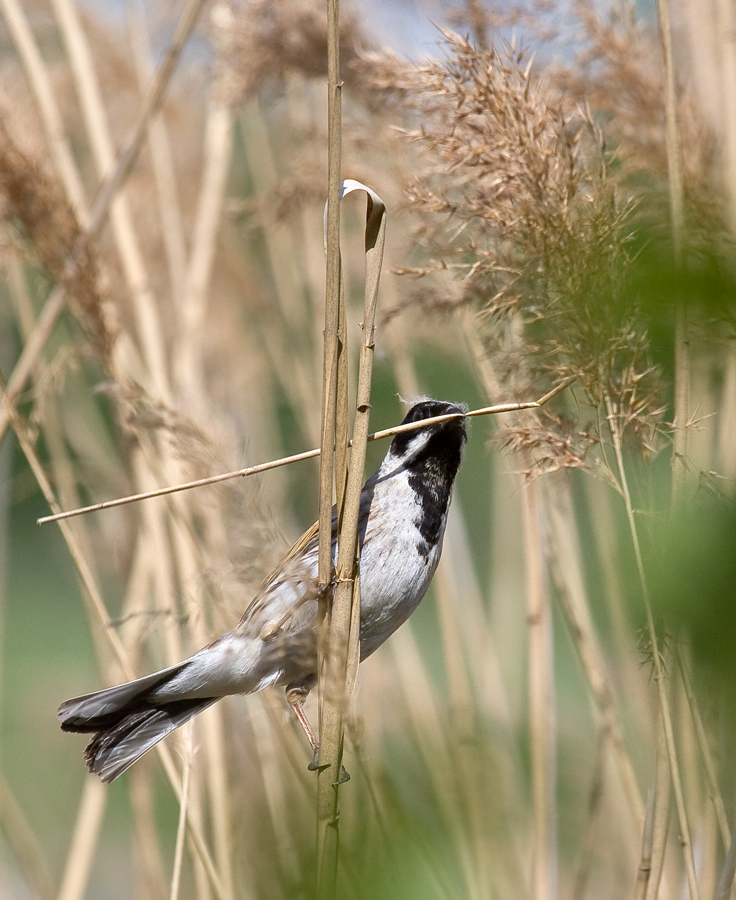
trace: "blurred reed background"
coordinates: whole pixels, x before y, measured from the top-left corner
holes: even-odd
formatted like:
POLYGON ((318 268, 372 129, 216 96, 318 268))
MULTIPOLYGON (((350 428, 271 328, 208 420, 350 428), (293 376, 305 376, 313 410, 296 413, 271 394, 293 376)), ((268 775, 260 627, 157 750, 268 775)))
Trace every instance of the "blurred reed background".
MULTIPOLYGON (((585 0, 487 5, 469 0, 464 8, 416 3, 412 21, 443 26, 421 59, 384 48, 357 3, 342 7, 343 174, 373 186, 389 207, 389 234, 379 308, 372 427, 387 427, 403 417, 399 396, 430 395, 477 405, 536 398, 572 374, 578 381, 542 411, 475 420, 435 586, 412 621, 361 668, 346 758, 353 779, 343 788, 337 896, 402 898, 729 898, 733 871, 736 602, 736 371, 733 231, 736 224, 736 28, 733 0, 660 0, 659 9, 585 0)), ((64 508, 242 467, 319 445, 324 276, 322 213, 326 187, 325 11, 317 0, 127 3, 121 11, 64 0, 2 0, 0 373, 2 378, 0 473, 0 894, 20 898, 296 898, 314 895, 314 785, 304 741, 278 692, 224 701, 109 788, 84 773, 83 739, 61 734, 54 713, 61 700, 180 659, 236 622, 264 575, 317 514, 316 462, 38 528, 34 521, 54 504, 64 508), (145 135, 125 184, 100 193, 137 124, 145 135), (147 89, 156 78, 164 96, 159 114, 146 113, 147 89)), ((362 203, 345 204, 343 255, 355 348, 362 300, 362 203)), ((369 446, 371 468, 387 447, 369 446)))

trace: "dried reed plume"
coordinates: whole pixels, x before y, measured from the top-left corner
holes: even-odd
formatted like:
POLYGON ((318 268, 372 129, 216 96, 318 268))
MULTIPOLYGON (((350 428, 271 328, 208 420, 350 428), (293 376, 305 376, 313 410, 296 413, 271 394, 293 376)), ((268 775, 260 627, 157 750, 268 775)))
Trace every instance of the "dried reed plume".
POLYGON ((50 280, 63 285, 69 298, 70 306, 81 325, 102 367, 109 370, 110 356, 115 336, 108 299, 103 289, 99 260, 94 247, 85 239, 75 214, 56 181, 38 156, 22 147, 4 122, 0 124, 0 215, 46 271, 50 280))
MULTIPOLYGON (((544 377, 559 378, 576 373, 595 409, 605 395, 615 397, 621 413, 650 450, 662 413, 656 376, 648 356, 646 322, 627 279, 632 260, 627 251, 627 231, 634 200, 620 190, 603 134, 588 111, 558 92, 549 79, 536 72, 532 59, 523 50, 481 50, 465 38, 444 32, 445 57, 422 66, 375 66, 374 85, 392 94, 417 124, 407 135, 421 147, 424 165, 408 189, 408 205, 423 217, 418 234, 427 262, 404 271, 427 275, 442 269, 453 273, 456 284, 455 304, 469 306, 483 314, 483 342, 501 383, 518 392, 544 377)), ((552 436, 560 427, 550 419, 549 453, 575 467, 582 458, 552 436)), ((579 445, 582 433, 599 440, 587 426, 573 441, 579 445)), ((518 431, 512 443, 516 448, 525 444, 518 431)), ((526 446, 541 447, 530 433, 526 446)))

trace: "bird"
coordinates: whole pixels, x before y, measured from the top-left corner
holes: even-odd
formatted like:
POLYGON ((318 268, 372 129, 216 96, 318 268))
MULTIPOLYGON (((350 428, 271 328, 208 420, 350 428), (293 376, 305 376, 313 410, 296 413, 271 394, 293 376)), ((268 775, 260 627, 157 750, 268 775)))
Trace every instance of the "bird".
MULTIPOLYGON (((304 702, 318 681, 318 640, 321 618, 318 585, 318 524, 305 533, 267 577, 237 625, 186 660, 130 682, 64 701, 57 710, 62 730, 93 735, 85 751, 86 766, 104 782, 112 782, 167 735, 226 695, 255 693, 269 686, 281 686, 315 753, 310 768, 318 768, 319 743, 304 711, 304 702)), ((360 578, 360 662, 376 651, 416 609, 427 590, 439 562, 453 488, 467 438, 465 407, 458 404, 423 398, 413 404, 401 424, 416 423, 438 416, 453 415, 452 419, 396 434, 378 470, 365 483, 361 492, 358 531, 360 578)), ((333 580, 337 545, 337 516, 333 507, 332 530, 333 580)))

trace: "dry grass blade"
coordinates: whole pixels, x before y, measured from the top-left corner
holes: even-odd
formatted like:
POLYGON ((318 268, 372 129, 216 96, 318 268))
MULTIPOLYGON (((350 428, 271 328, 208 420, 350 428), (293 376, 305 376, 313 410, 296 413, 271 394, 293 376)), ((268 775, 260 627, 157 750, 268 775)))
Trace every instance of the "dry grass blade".
POLYGON ((84 224, 87 208, 82 182, 77 167, 74 162, 59 108, 54 95, 49 75, 21 5, 15 0, 3 0, 2 6, 7 25, 21 58, 37 104, 46 134, 47 142, 67 195, 77 217, 84 224))
MULTIPOLYGON (((154 80, 144 100, 130 136, 110 172, 102 183, 91 208, 85 233, 76 241, 67 265, 67 278, 74 275, 81 259, 84 259, 90 240, 96 236, 106 221, 114 198, 126 180, 142 148, 149 122, 161 103, 183 49, 200 13, 204 0, 189 0, 154 80)), ((65 307, 66 300, 64 284, 56 286, 46 303, 31 336, 25 343, 20 356, 5 386, 3 402, 0 406, 0 440, 2 440, 10 420, 10 415, 34 369, 60 315, 65 307)))
POLYGON ((667 754, 676 803, 681 834, 681 843, 691 900, 699 900, 699 892, 689 825, 678 764, 673 725, 667 693, 666 680, 658 642, 633 506, 624 464, 619 419, 615 414, 611 398, 606 397, 606 406, 616 457, 619 477, 623 493, 627 519, 634 548, 637 570, 645 606, 648 636, 652 649, 652 657, 664 731, 667 754))
POLYGON ((181 880, 181 873, 186 833, 187 811, 190 798, 190 786, 194 753, 194 742, 191 723, 186 723, 184 731, 184 749, 183 772, 179 817, 177 829, 173 869, 169 896, 170 900, 178 900, 181 880))
POLYGON ((715 763, 708 742, 702 717, 698 707, 687 658, 682 648, 678 645, 677 656, 680 671, 692 718, 695 726, 698 743, 703 759, 709 795, 714 806, 720 833, 724 849, 728 849, 731 845, 731 834, 727 819, 722 795, 718 786, 715 763))
POLYGON ((653 790, 650 790, 647 801, 641 844, 641 860, 638 868, 635 892, 635 900, 645 900, 652 869, 652 849, 654 826, 655 795, 653 790))
POLYGON ((37 893, 41 900, 52 900, 55 896, 55 889, 39 844, 20 806, 4 776, 0 773, 0 824, 12 851, 18 861, 23 876, 30 888, 37 893))
MULTIPOLYGON (((68 523, 63 523, 60 528, 85 590, 85 597, 90 606, 91 618, 104 626, 108 626, 110 619, 90 567, 68 523)), ((25 429, 15 412, 11 412, 14 430, 24 453, 47 501, 53 508, 56 504, 52 489, 25 429)), ((214 866, 198 825, 192 818, 187 817, 188 827, 195 849, 205 868, 209 880, 219 900, 228 900, 214 866)), ((105 627, 105 636, 125 677, 130 680, 135 677, 127 651, 115 631, 105 627)), ((160 746, 157 750, 176 795, 181 797, 181 785, 168 749, 160 746)))
POLYGON ((553 638, 547 569, 542 532, 542 509, 539 484, 527 482, 522 486, 525 495, 524 514, 525 551, 528 596, 527 601, 529 684, 529 727, 530 735, 534 825, 532 840, 532 875, 533 895, 540 900, 551 900, 557 896, 556 786, 557 782, 556 742, 556 716, 555 712, 553 638))
MULTIPOLYGON (((736 874, 736 840, 732 839, 716 887, 714 894, 714 900, 728 900, 731 896, 732 891, 736 874)), ((736 833, 736 828, 733 832, 736 833)))
MULTIPOLYGON (((685 209, 681 146, 677 115, 676 82, 671 21, 669 0, 657 0, 660 32, 663 54, 665 95, 668 175, 672 237, 675 263, 678 268, 684 267, 685 209)), ((675 340, 675 395, 672 497, 675 504, 680 504, 683 500, 688 471, 688 446, 689 430, 686 425, 690 418, 690 383, 691 373, 687 300, 680 297, 677 306, 677 316, 675 340)))
MULTIPOLYGON (((655 784, 653 793, 650 830, 645 826, 643 842, 649 854, 649 870, 646 874, 646 900, 658 900, 663 880, 670 814, 670 787, 671 783, 664 725, 664 718, 661 714, 658 718, 655 764, 655 784)), ((670 896, 665 889, 664 896, 670 896)))
POLYGON ((104 785, 92 776, 88 776, 85 783, 75 829, 60 886, 57 900, 81 900, 86 894, 91 869, 97 849, 103 817, 107 801, 107 795, 104 785))

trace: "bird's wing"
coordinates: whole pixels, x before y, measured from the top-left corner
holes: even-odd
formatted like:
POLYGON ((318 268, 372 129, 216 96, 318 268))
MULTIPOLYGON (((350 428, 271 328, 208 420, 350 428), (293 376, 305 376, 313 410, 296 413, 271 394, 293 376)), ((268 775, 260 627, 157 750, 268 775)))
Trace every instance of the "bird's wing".
POLYGON ((256 595, 241 617, 240 624, 245 623, 255 611, 261 607, 264 597, 270 587, 275 584, 292 562, 301 555, 305 555, 312 545, 316 546, 319 529, 319 522, 315 522, 296 542, 262 583, 256 595))

